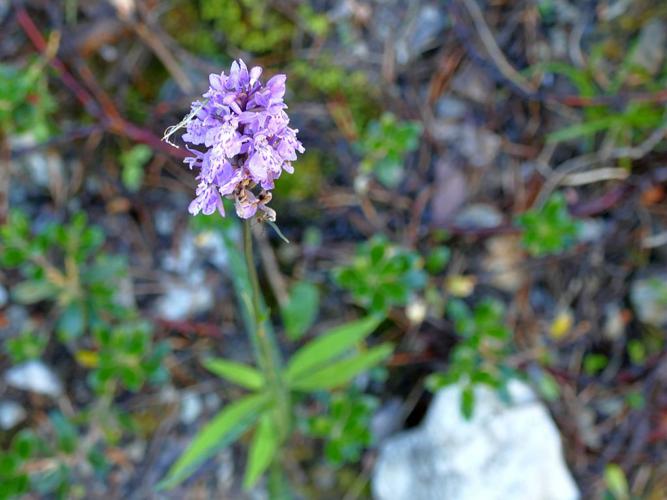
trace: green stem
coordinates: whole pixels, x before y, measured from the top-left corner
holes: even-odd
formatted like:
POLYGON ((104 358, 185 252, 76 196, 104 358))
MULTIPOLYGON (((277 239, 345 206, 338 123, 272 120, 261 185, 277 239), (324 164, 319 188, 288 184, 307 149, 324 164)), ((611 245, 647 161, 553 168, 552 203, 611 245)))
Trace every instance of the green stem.
POLYGON ((290 409, 289 392, 284 382, 281 369, 282 362, 275 338, 267 327, 268 319, 262 310, 261 293, 253 256, 253 245, 250 220, 244 220, 243 225, 243 245, 245 261, 252 290, 251 304, 254 321, 254 327, 249 333, 254 348, 258 366, 263 373, 274 403, 274 422, 281 441, 287 437, 290 425, 290 409))
POLYGON ((275 460, 270 467, 268 474, 267 488, 270 500, 292 500, 293 498, 283 470, 282 464, 279 460, 275 460))

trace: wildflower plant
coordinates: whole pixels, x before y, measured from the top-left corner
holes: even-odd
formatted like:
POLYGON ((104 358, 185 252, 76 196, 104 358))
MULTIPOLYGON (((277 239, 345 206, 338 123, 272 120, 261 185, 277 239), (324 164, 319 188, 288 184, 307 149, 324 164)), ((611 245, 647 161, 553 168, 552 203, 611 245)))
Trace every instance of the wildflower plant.
POLYGON ((558 253, 568 249, 575 243, 579 230, 579 224, 569 214, 564 196, 560 193, 554 193, 541 208, 532 209, 519 216, 518 222, 523 231, 522 236, 522 246, 533 256, 541 256, 558 253))
POLYGON ((0 230, 0 267, 10 278, 10 298, 13 302, 50 311, 45 320, 30 325, 3 340, 3 350, 15 364, 48 356, 55 351, 59 357, 65 349, 77 363, 76 375, 84 368, 88 387, 97 397, 96 402, 86 408, 72 407, 67 416, 57 412, 52 413, 48 421, 39 423, 39 433, 20 430, 7 450, 0 450, 0 499, 15 498, 28 494, 42 498, 84 498, 88 494, 81 478, 93 471, 102 478, 112 466, 105 455, 107 445, 126 436, 131 416, 116 405, 116 395, 139 391, 148 384, 164 383, 169 374, 164 362, 170 348, 166 342, 155 343, 152 324, 140 320, 135 305, 122 300, 121 293, 128 269, 124 258, 104 251, 104 233, 100 227, 89 225, 84 214, 77 214, 65 223, 33 221, 24 213, 15 209, 0 230), (48 349, 55 343, 59 344, 57 349, 48 349))
POLYGON ((350 291, 355 302, 370 311, 384 312, 393 306, 403 306, 407 305, 412 295, 425 287, 427 280, 427 274, 423 271, 424 263, 422 257, 416 252, 393 245, 382 235, 377 235, 369 241, 359 245, 355 256, 349 264, 334 269, 333 273, 334 279, 339 286, 350 291))
POLYGON ((458 383, 463 385, 460 404, 462 413, 467 420, 472 417, 474 410, 474 386, 480 383, 496 390, 503 396, 507 382, 516 374, 505 362, 510 346, 511 332, 504 322, 504 306, 498 301, 491 299, 484 299, 472 309, 460 299, 452 299, 447 306, 447 313, 453 322, 455 330, 462 337, 454 349, 448 369, 444 372, 431 374, 426 383, 433 392, 442 387, 458 383))
POLYGON ((8 449, 0 451, 0 498, 13 498, 25 494, 29 491, 30 483, 30 478, 28 474, 24 469, 25 464, 36 452, 37 445, 39 444, 38 438, 31 432, 26 430, 18 433, 13 439, 8 449))
POLYGON ((98 393, 113 393, 114 386, 120 386, 136 392, 147 382, 157 385, 166 382, 168 374, 163 362, 169 351, 168 343, 159 343, 152 346, 153 334, 151 325, 144 321, 127 322, 114 327, 106 325, 96 328, 93 334, 97 349, 93 351, 79 351, 78 358, 93 369, 88 376, 89 385, 98 393))
POLYGON ((372 121, 365 130, 359 142, 358 146, 363 155, 360 165, 361 172, 366 175, 373 174, 385 187, 396 188, 404 178, 404 168, 405 158, 407 154, 417 149, 422 131, 421 125, 414 121, 401 121, 394 115, 390 113, 384 113, 379 120, 372 121))
MULTIPOLYGON (((185 160, 191 169, 196 169, 198 186, 189 210, 192 215, 217 213, 224 216, 223 197, 232 198, 238 216, 243 220, 243 255, 236 250, 227 232, 225 239, 231 265, 235 271, 232 277, 244 323, 255 354, 256 366, 210 356, 204 362, 205 367, 217 375, 249 391, 248 395, 227 405, 201 429, 170 470, 160 486, 165 489, 176 485, 192 473, 204 460, 253 428, 243 486, 250 489, 266 471, 270 471, 268 484, 271 498, 283 497, 287 490, 278 455, 293 431, 295 395, 335 389, 346 385, 361 373, 379 364, 393 352, 391 345, 385 344, 366 349, 362 343, 379 325, 384 318, 384 314, 372 314, 363 319, 344 324, 323 333, 300 348, 287 360, 282 359, 260 288, 254 259, 251 223, 274 222, 277 214, 267 205, 271 198, 271 191, 283 172, 293 173, 292 162, 305 150, 297 138, 297 130, 290 128, 284 100, 286 75, 275 75, 264 84, 259 80, 263 70, 258 67, 249 68, 241 61, 234 61, 228 74, 214 74, 209 77, 210 87, 201 100, 193 103, 191 113, 179 124, 167 130, 165 140, 182 127, 186 129, 183 139, 193 156, 185 160)), ((283 311, 289 337, 295 339, 302 336, 314 320, 317 308, 312 290, 305 290, 311 304, 309 317, 295 324, 291 311, 283 311)))
POLYGON ((68 418, 58 411, 52 411, 39 433, 29 429, 23 429, 14 436, 9 447, 5 450, 0 450, 0 498, 5 499, 29 497, 50 498, 86 498, 86 489, 80 478, 93 472, 104 478, 111 466, 105 455, 105 439, 100 436, 95 436, 96 440, 82 439, 83 425, 75 419, 68 418))
POLYGON ((39 228, 34 227, 26 214, 20 211, 12 211, 7 224, 0 228, 0 266, 20 276, 10 290, 12 300, 20 304, 50 307, 53 312, 53 323, 40 328, 28 329, 4 341, 4 350, 16 364, 41 357, 50 340, 50 325, 55 331, 56 337, 72 354, 82 367, 90 369, 88 383, 95 392, 113 396, 118 388, 137 391, 147 382, 161 382, 167 377, 163 362, 169 350, 167 344, 154 344, 151 324, 139 321, 135 306, 122 302, 120 291, 123 287, 123 280, 128 274, 127 264, 121 256, 103 252, 104 234, 100 227, 89 225, 83 213, 76 214, 67 224, 51 222, 39 228))
POLYGON ((371 419, 379 404, 378 398, 361 392, 353 387, 346 391, 331 394, 325 393, 321 395, 321 402, 326 410, 308 418, 305 423, 308 434, 324 440, 324 453, 327 460, 335 466, 339 466, 359 460, 363 450, 372 444, 371 419))
POLYGON ((304 148, 296 137, 298 130, 289 127, 289 118, 285 111, 284 97, 286 76, 281 74, 273 76, 264 86, 260 81, 262 68, 255 66, 249 70, 242 60, 233 63, 229 74, 213 74, 209 76, 210 87, 203 97, 205 101, 195 101, 186 124, 187 131, 183 136, 184 141, 194 146, 205 146, 204 152, 188 147, 193 156, 185 160, 191 169, 198 169, 196 196, 188 209, 193 216, 201 213, 209 215, 217 211, 224 216, 222 196, 234 199, 237 215, 244 219, 252 218, 259 211, 264 219, 275 221, 275 212, 266 205, 271 199, 270 191, 283 171, 293 172, 292 162, 297 159, 297 152, 304 153, 304 148))
POLYGON ((10 214, 8 223, 0 228, 0 264, 6 268, 17 268, 24 279, 11 288, 12 297, 16 302, 28 305, 43 302, 55 303, 56 329, 59 337, 66 342, 80 337, 95 325, 115 317, 122 316, 124 307, 120 304, 116 293, 120 286, 120 280, 128 273, 123 259, 100 251, 105 239, 101 228, 88 225, 86 216, 82 213, 76 214, 68 224, 50 223, 37 230, 31 225, 26 213, 15 211, 10 214))
POLYGON ((0 64, 0 79, 4 82, 0 90, 0 138, 4 133, 19 134, 31 132, 37 141, 45 141, 51 134, 49 117, 55 107, 55 102, 48 90, 46 74, 44 70, 45 61, 40 59, 32 62, 28 67, 18 68, 4 63, 0 64))

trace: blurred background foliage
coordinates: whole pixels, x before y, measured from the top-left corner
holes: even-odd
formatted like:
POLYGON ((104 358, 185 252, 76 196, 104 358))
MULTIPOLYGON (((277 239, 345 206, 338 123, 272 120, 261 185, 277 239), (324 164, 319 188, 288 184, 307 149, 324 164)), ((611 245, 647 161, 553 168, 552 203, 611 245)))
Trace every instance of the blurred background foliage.
MULTIPOLYGON (((235 249, 241 231, 233 219, 189 218, 186 208, 194 186, 193 175, 180 163, 186 151, 159 142, 164 128, 177 122, 206 87, 208 73, 220 71, 237 57, 288 76, 288 110, 308 151, 278 183, 273 204, 289 246, 270 230, 257 230, 262 287, 286 354, 337 326, 374 313, 384 318, 359 355, 382 348, 386 363, 333 388, 316 388, 297 397, 296 434, 283 458, 305 498, 368 498, 369 466, 383 437, 373 422, 389 418, 392 430, 418 425, 436 390, 455 383, 464 386, 459 409, 468 419, 475 414, 475 385, 491 386, 502 398, 511 379, 528 381, 546 403, 561 431, 567 460, 585 498, 665 498, 667 421, 665 329, 667 325, 667 151, 664 140, 667 129, 667 4, 650 0, 573 2, 550 0, 509 2, 393 0, 130 0, 45 2, 0 2, 0 327, 2 390, 0 397, 0 498, 90 498, 149 497, 194 433, 241 390, 204 369, 208 355, 248 362, 252 354, 243 341, 242 260, 235 249)), ((170 493, 176 498, 218 492, 240 496, 239 450, 233 447, 204 462, 194 477, 170 493)))

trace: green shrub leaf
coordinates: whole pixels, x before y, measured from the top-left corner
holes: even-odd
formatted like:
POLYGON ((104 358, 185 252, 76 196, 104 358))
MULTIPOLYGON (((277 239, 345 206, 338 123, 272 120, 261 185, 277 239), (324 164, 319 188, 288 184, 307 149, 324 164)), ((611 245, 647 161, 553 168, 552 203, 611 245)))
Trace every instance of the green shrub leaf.
POLYGON ((243 433, 256 419, 269 400, 265 394, 258 394, 249 396, 230 404, 221 410, 216 417, 203 427, 169 471, 166 478, 157 486, 161 489, 172 488, 185 479, 194 468, 222 447, 229 445, 243 433))
POLYGON ((463 390, 461 394, 461 412, 466 420, 470 420, 472 418, 474 410, 475 398, 474 387, 468 384, 463 390))
POLYGON ((622 468, 616 464, 611 463, 606 466, 604 473, 605 481, 608 491, 611 493, 615 500, 626 500, 630 497, 629 488, 626 476, 622 468))
POLYGON ((244 481, 244 488, 248 489, 252 488, 271 463, 276 453, 279 443, 278 434, 274 428, 270 415, 266 414, 262 417, 253 437, 249 452, 247 465, 246 465, 244 481))
POLYGON ((264 384, 264 378, 260 372, 253 367, 240 363, 220 358, 208 358, 203 361, 203 364, 208 370, 217 375, 241 386, 253 390, 259 390, 264 384))
POLYGON ((356 376, 380 363, 392 354, 393 350, 393 346, 387 343, 358 354, 352 357, 337 361, 312 373, 301 376, 297 379, 292 379, 290 385, 292 389, 302 391, 310 391, 335 388, 343 385, 349 382, 356 376))
POLYGON ((53 298, 56 294, 58 290, 52 283, 44 280, 29 280, 18 283, 12 290, 12 295, 15 301, 22 304, 33 304, 49 298, 53 298))
POLYGON ((314 284, 306 282, 298 282, 291 288, 289 300, 281 309, 282 316, 287 336, 290 340, 296 340, 302 337, 313 324, 316 318, 319 308, 319 292, 317 288, 314 284))
POLYGON ((318 368, 349 350, 373 332, 384 318, 378 315, 373 315, 360 320, 344 324, 328 331, 304 346, 293 355, 285 371, 287 379, 294 380, 308 372, 318 368))

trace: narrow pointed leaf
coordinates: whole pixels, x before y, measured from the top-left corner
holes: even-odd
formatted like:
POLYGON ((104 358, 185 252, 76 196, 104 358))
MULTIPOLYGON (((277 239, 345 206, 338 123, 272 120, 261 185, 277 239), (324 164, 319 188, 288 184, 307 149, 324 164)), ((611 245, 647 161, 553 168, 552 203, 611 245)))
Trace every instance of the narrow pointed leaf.
POLYGON ((265 394, 248 396, 227 406, 212 420, 200 430, 188 447, 171 468, 166 477, 158 486, 162 489, 171 488, 183 480, 197 466, 221 448, 229 444, 239 437, 242 432, 256 420, 268 400, 265 394))
POLYGON ((384 318, 378 315, 374 315, 363 319, 345 324, 328 331, 310 342, 297 351, 291 359, 286 369, 286 376, 288 380, 295 380, 305 374, 317 369, 345 353, 373 332, 384 318))
POLYGON ((26 280, 15 285, 12 291, 12 295, 15 301, 21 304, 29 305, 48 299, 55 297, 58 293, 58 288, 56 287, 50 282, 43 280, 26 280))
POLYGON ((327 366, 293 380, 290 385, 292 389, 300 391, 310 391, 335 388, 343 385, 351 381, 354 377, 375 366, 391 355, 394 347, 390 344, 384 344, 379 346, 345 359, 334 362, 327 366))
POLYGON ((257 481, 270 465, 277 451, 279 442, 278 438, 278 434, 274 428, 270 414, 265 414, 262 418, 255 432, 250 448, 245 472, 244 483, 244 488, 248 489, 252 488, 257 481))
POLYGON ((264 384, 264 378, 260 372, 253 367, 240 363, 220 358, 208 358, 203 361, 203 364, 208 370, 217 375, 241 386, 253 390, 259 390, 264 384))
POLYGON ((313 324, 315 322, 319 308, 319 292, 317 287, 312 283, 303 281, 297 283, 291 287, 289 299, 281 308, 281 313, 287 336, 290 340, 296 340, 302 337, 313 324))
POLYGON ((592 135, 596 133, 611 127, 619 119, 614 117, 603 117, 603 118, 568 126, 552 133, 547 135, 547 142, 552 143, 566 141, 592 135))

